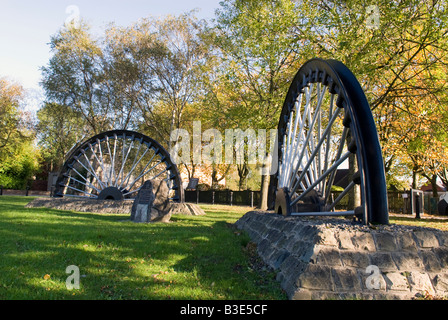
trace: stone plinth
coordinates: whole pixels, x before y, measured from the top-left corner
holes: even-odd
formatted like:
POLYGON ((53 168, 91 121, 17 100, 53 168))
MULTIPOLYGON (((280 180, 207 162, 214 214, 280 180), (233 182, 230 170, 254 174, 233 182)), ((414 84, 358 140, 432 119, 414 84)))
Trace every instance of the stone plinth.
POLYGON ((290 299, 299 300, 322 299, 410 299, 425 295, 448 297, 448 233, 435 229, 393 225, 389 226, 378 226, 373 229, 362 225, 354 225, 345 220, 334 218, 312 218, 284 217, 273 213, 259 212, 249 212, 236 222, 237 227, 246 231, 257 246, 258 252, 262 259, 277 272, 277 278, 290 299))
POLYGON ((198 205, 191 203, 173 203, 171 207, 171 213, 174 214, 197 216, 205 215, 206 214, 198 205))
POLYGON ((29 208, 47 208, 59 210, 82 212, 86 212, 106 214, 130 214, 133 203, 133 200, 125 200, 121 201, 113 200, 80 199, 70 198, 37 198, 33 200, 24 207, 29 208))
MULTIPOLYGON (((87 212, 105 214, 124 214, 128 215, 131 214, 133 203, 134 205, 134 200, 126 200, 122 201, 110 200, 82 199, 64 198, 36 198, 26 205, 27 208, 47 208, 61 210, 80 212, 87 212)), ((191 215, 196 216, 201 215, 205 215, 205 213, 198 205, 191 203, 182 203, 172 202, 170 208, 170 213, 173 215, 177 214, 182 215, 191 215)), ((156 209, 163 207, 163 203, 162 206, 157 206, 156 209)))

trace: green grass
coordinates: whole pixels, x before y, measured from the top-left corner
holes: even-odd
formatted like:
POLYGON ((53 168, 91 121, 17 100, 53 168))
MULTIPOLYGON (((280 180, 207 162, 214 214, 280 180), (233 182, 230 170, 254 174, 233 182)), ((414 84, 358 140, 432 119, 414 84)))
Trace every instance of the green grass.
POLYGON ((247 245, 250 241, 247 235, 233 227, 233 223, 246 212, 247 208, 216 206, 202 206, 208 215, 200 217, 173 216, 171 224, 137 224, 130 222, 127 215, 105 215, 44 209, 28 209, 23 207, 33 198, 1 196, 0 201, 0 299, 40 299, 44 300, 77 299, 221 299, 226 300, 287 299, 275 278, 275 274, 264 270, 256 270, 251 263, 251 256, 247 245), (66 285, 66 268, 71 265, 78 266, 81 274, 79 290, 67 290, 66 285))
POLYGON ((390 224, 406 225, 419 227, 423 227, 439 229, 443 231, 448 231, 448 220, 446 219, 431 218, 419 219, 405 217, 394 216, 390 217, 390 224))
MULTIPOLYGON (((1 196, 0 201, 0 299, 49 300, 74 299, 195 299, 228 300, 287 299, 273 273, 262 269, 255 259, 249 236, 232 226, 249 208, 201 205, 208 215, 202 217, 174 216, 171 224, 137 224, 130 222, 127 215, 106 215, 43 209, 28 209, 23 207, 33 198, 1 196), (66 268, 71 265, 78 266, 81 274, 80 289, 71 291, 66 288, 66 268)), ((435 228, 448 231, 448 222, 436 219, 426 219, 418 220, 402 217, 391 217, 391 223, 435 228)))

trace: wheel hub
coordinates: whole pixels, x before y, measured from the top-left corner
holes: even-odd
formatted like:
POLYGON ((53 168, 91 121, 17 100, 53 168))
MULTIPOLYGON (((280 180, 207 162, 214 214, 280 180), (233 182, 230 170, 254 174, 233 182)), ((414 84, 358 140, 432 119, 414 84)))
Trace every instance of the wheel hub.
POLYGON ((276 194, 275 207, 275 211, 277 214, 281 214, 285 216, 289 216, 291 214, 291 210, 289 193, 288 188, 281 188, 277 190, 276 194))
POLYGON ((115 187, 108 187, 101 191, 99 195, 98 196, 98 200, 113 200, 120 201, 124 199, 123 193, 117 188, 115 187))
POLYGON ((291 215, 292 212, 321 212, 325 207, 324 202, 322 198, 319 193, 313 190, 305 197, 295 205, 291 205, 291 197, 288 188, 281 188, 276 191, 275 211, 277 214, 281 214, 287 216, 291 215))

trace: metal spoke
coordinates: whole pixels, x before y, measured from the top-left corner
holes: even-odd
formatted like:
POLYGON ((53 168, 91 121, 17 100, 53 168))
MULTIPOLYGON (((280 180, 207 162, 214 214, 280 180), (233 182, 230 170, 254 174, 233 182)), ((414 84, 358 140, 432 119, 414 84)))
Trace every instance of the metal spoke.
MULTIPOLYGON (((346 139, 348 132, 348 128, 344 127, 341 138, 336 157, 336 160, 340 158, 344 148, 346 139)), ((331 188, 334 182, 335 174, 336 176, 336 171, 334 171, 331 175, 327 182, 325 198, 325 202, 328 202, 331 194, 331 188)))
MULTIPOLYGON (((113 171, 113 177, 112 181, 116 181, 117 178, 115 168, 116 153, 117 141, 117 135, 114 135, 114 148, 111 167, 113 171)), ((115 183, 116 182, 112 183, 115 184, 115 183)))
MULTIPOLYGON (((294 149, 297 152, 293 153, 293 156, 288 158, 288 161, 285 161, 284 166, 285 164, 285 169, 283 173, 282 174, 284 178, 280 185, 283 187, 289 185, 290 178, 291 174, 294 174, 295 170, 293 172, 289 171, 291 170, 294 163, 294 159, 296 158, 297 154, 299 151, 299 147, 298 143, 302 136, 305 123, 304 119, 307 114, 308 113, 309 113, 310 100, 309 89, 311 88, 305 88, 305 96, 306 100, 304 112, 303 111, 304 118, 302 118, 300 114, 296 112, 296 117, 301 120, 300 123, 299 134, 298 132, 297 143, 294 149)), ((300 101, 302 101, 302 95, 304 94, 300 94, 300 101)), ((291 153, 294 150, 290 150, 291 153)))
POLYGON ((87 162, 87 163, 91 169, 91 171, 89 171, 86 167, 86 171, 87 170, 91 173, 101 186, 103 188, 105 188, 105 186, 99 177, 96 175, 95 170, 92 165, 85 152, 83 152, 83 154, 87 162))
POLYGON ((102 169, 104 173, 104 175, 107 180, 107 187, 112 186, 112 182, 107 174, 107 172, 104 166, 105 164, 104 162, 103 153, 101 145, 101 141, 98 139, 96 139, 96 140, 100 154, 101 164, 102 169))
MULTIPOLYGON (((88 143, 90 144, 88 144, 90 149, 92 152, 92 153, 100 166, 103 172, 105 171, 103 165, 103 163, 101 162, 96 154, 96 153, 93 148, 92 144, 88 143)), ((106 184, 107 186, 107 183, 106 184)))
MULTIPOLYGON (((335 113, 333 115, 325 131, 323 136, 318 143, 310 157, 310 158, 307 163, 302 169, 302 173, 299 177, 296 183, 292 189, 292 192, 296 190, 298 186, 298 184, 303 178, 312 162, 313 162, 317 154, 320 154, 320 148, 325 140, 325 137, 329 132, 331 128, 339 113, 340 108, 339 110, 338 108, 335 113)), ((316 179, 318 176, 317 171, 316 173, 316 179)))
POLYGON ((148 167, 154 158, 157 154, 157 152, 155 152, 151 159, 147 164, 145 167, 141 172, 143 172, 145 173, 141 173, 138 177, 134 179, 133 183, 129 186, 129 189, 133 189, 132 188, 138 180, 154 169, 157 166, 161 163, 162 163, 162 160, 161 160, 155 164, 157 165, 155 165, 145 172, 144 170, 148 167))
POLYGON ((88 182, 88 179, 86 178, 80 173, 72 166, 71 170, 73 170, 73 171, 87 182, 88 182))
POLYGON ((331 210, 335 208, 335 207, 345 195, 346 195, 354 188, 355 184, 352 180, 350 183, 336 199, 327 209, 327 210, 331 210))
POLYGON ((81 193, 92 196, 93 197, 97 197, 97 196, 85 191, 83 191, 79 189, 72 187, 68 185, 65 186, 65 187, 81 193))
MULTIPOLYGON (((85 168, 89 174, 90 173, 93 177, 94 176, 96 175, 90 171, 81 161, 78 160, 80 159, 75 158, 75 161, 79 163, 83 168, 84 166, 84 170, 85 168)), ((88 180, 89 179, 85 179, 87 183, 88 180)))
POLYGON ((112 171, 113 169, 113 160, 111 151, 110 146, 109 140, 110 140, 108 136, 106 136, 106 141, 109 154, 110 161, 109 178, 110 182, 111 180, 111 185, 113 185, 112 171))
MULTIPOLYGON (((87 197, 78 195, 65 194, 64 196, 67 197, 84 199, 87 197)), ((93 196, 89 198, 94 198, 94 199, 98 198, 97 196, 93 195, 91 195, 93 196)))
POLYGON ((137 161, 138 156, 140 152, 142 145, 143 145, 141 140, 139 146, 138 144, 138 149, 136 152, 133 163, 132 162, 131 168, 128 173, 126 177, 123 180, 119 187, 119 188, 126 188, 129 182, 129 180, 133 172, 137 166, 149 150, 149 148, 146 149, 146 150, 139 160, 137 161), (126 183, 123 187, 123 184, 125 183, 126 181, 126 183))
MULTIPOLYGON (((313 117, 312 118, 305 140, 301 149, 299 148, 296 150, 300 150, 300 154, 296 164, 294 167, 293 173, 296 173, 299 169, 302 163, 303 158, 307 148, 310 140, 312 136, 311 132, 313 131, 317 118, 317 116, 320 111, 320 110, 322 103, 322 99, 319 99, 318 103, 315 110, 313 111, 315 112, 313 117)), ((311 113, 309 113, 308 117, 310 121, 311 116, 311 113)), ((301 133, 300 131, 299 136, 301 133)), ((308 101, 307 104, 309 104, 308 101)), ((295 161, 292 162, 295 163, 295 161)))
POLYGON ((291 213, 291 216, 300 216, 304 217, 311 216, 352 216, 356 213, 355 212, 354 210, 350 211, 333 211, 313 212, 295 212, 291 213))
POLYGON ((123 196, 128 196, 128 195, 136 193, 141 190, 141 186, 140 188, 134 190, 123 194, 125 195, 123 196))
MULTIPOLYGON (((124 146, 123 147, 123 159, 121 168, 118 176, 121 176, 121 184, 122 184, 124 179, 123 178, 123 171, 127 160, 130 152, 133 146, 134 142, 135 141, 131 141, 130 147, 129 145, 125 158, 124 155, 124 146)), ((115 185, 117 188, 118 184, 118 180, 115 185)), ((124 138, 123 141, 123 146, 125 141, 125 139, 124 138)))
MULTIPOLYGON (((324 166, 323 171, 326 171, 328 168, 329 162, 330 144, 332 133, 332 128, 330 128, 330 129, 327 136, 326 147, 325 153, 324 166)), ((334 95, 331 95, 330 98, 330 103, 329 114, 333 114, 334 100, 334 95)), ((326 190, 326 184, 324 183, 322 187, 322 194, 325 194, 326 190)))
POLYGON ((90 183, 86 181, 86 183, 84 183, 78 180, 72 176, 69 177, 69 178, 74 181, 79 183, 87 187, 94 189, 98 192, 99 192, 101 191, 90 183))
POLYGON ((164 173, 165 173, 169 170, 167 169, 164 170, 155 176, 150 179, 153 180, 157 178, 164 173))
POLYGON ((296 203, 312 190, 319 183, 325 179, 328 175, 334 171, 350 156, 351 152, 348 152, 345 154, 337 161, 325 172, 320 176, 318 180, 314 182, 311 186, 300 195, 291 202, 291 205, 294 205, 296 203))
MULTIPOLYGON (((294 129, 291 139, 293 144, 290 147, 288 151, 288 159, 287 163, 288 165, 287 169, 291 168, 290 162, 292 159, 293 150, 295 150, 298 144, 300 137, 300 136, 296 137, 297 135, 297 130, 299 123, 299 119, 301 124, 302 122, 302 118, 300 112, 300 108, 302 103, 302 99, 303 95, 301 94, 295 102, 294 107, 295 105, 295 113, 291 113, 291 114, 295 114, 294 129)), ((291 116, 290 121, 291 125, 293 123, 292 120, 292 116, 291 116)), ((290 176, 290 172, 288 170, 287 172, 287 176, 290 176)))

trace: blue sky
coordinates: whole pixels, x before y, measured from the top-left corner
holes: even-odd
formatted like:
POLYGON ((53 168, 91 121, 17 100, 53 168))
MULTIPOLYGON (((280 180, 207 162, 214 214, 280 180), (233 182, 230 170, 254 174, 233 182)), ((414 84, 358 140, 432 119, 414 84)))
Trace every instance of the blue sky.
POLYGON ((113 22, 119 25, 127 26, 141 18, 151 16, 160 16, 169 14, 176 15, 195 9, 199 10, 196 15, 200 18, 213 19, 215 10, 219 8, 219 0, 104 0, 34 0, 0 0, 0 77, 5 77, 19 83, 31 91, 39 90, 40 73, 39 68, 47 64, 50 57, 50 53, 48 44, 52 35, 56 34, 70 16, 66 11, 69 6, 73 5, 79 8, 80 16, 88 22, 96 32, 101 32, 108 23, 113 22))

